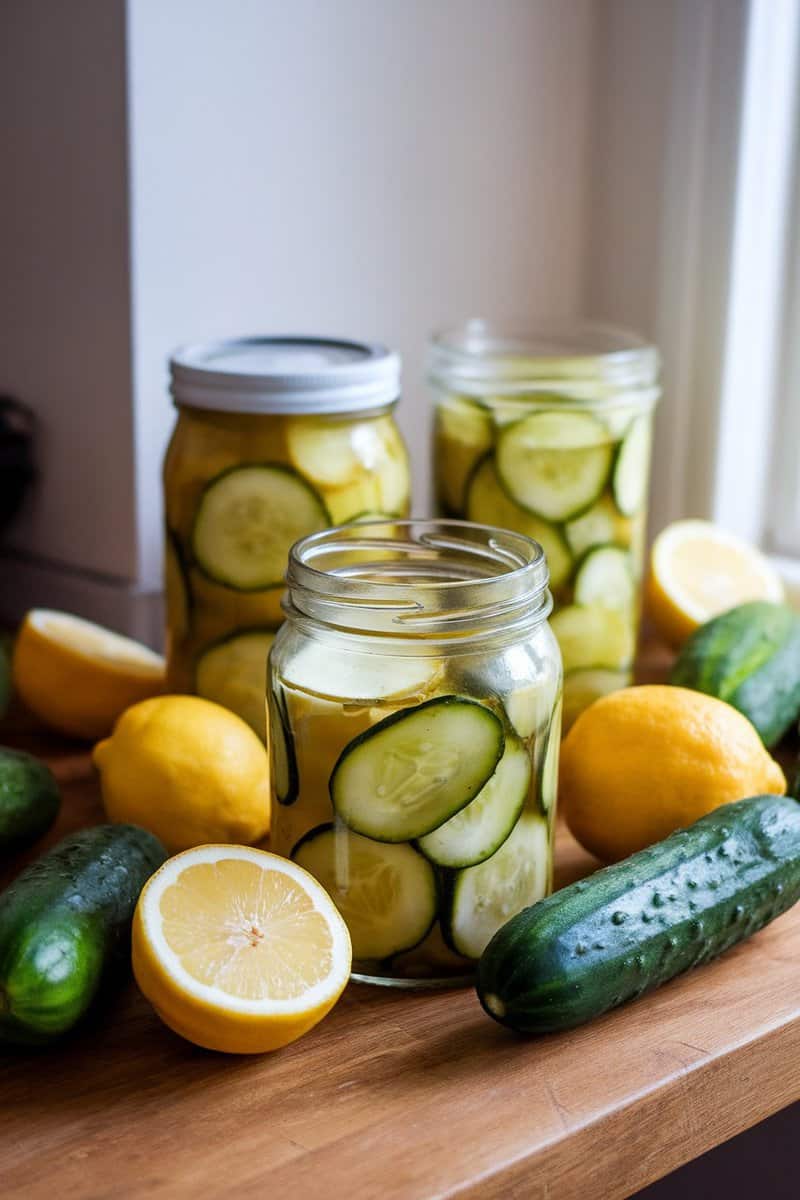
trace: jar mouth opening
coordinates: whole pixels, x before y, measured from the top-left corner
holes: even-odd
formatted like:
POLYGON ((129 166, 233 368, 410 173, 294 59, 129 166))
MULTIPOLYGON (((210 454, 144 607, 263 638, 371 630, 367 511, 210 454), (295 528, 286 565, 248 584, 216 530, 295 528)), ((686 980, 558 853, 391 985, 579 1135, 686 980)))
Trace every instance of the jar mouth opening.
MULTIPOLYGON (((599 322, 586 320, 551 320, 528 327, 522 324, 503 325, 479 317, 435 333, 429 347, 429 376, 433 382, 476 396, 490 392, 512 398, 527 393, 552 393, 546 397, 550 403, 558 397, 575 402, 620 402, 619 391, 642 393, 635 401, 654 404, 657 400, 660 359, 657 349, 636 333, 599 322)), ((629 394, 621 402, 631 403, 629 394)))
POLYGON ((457 520, 383 520, 359 521, 315 533, 295 543, 289 555, 287 612, 332 627, 398 636, 460 636, 503 623, 545 619, 551 607, 546 560, 541 546, 526 536, 495 527, 457 520))

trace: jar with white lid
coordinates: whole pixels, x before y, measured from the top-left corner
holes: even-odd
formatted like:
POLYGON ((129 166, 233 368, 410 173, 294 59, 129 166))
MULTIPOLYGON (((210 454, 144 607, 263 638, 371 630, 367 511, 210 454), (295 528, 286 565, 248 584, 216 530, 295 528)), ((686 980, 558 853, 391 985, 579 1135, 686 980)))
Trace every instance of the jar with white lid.
POLYGON ((283 616, 281 605, 288 551, 297 539, 331 525, 368 516, 402 516, 408 513, 410 484, 407 453, 392 413, 399 397, 399 356, 380 345, 306 337, 258 337, 193 345, 175 352, 170 362, 172 396, 179 415, 166 456, 164 474, 168 686, 173 691, 194 692, 229 707, 265 737, 264 676, 267 655, 283 616))
POLYGON ((315 534, 296 544, 289 555, 287 616, 270 654, 269 687, 273 849, 299 863, 322 883, 344 915, 352 940, 355 979, 398 986, 431 986, 471 978, 480 954, 498 927, 550 891, 560 729, 561 659, 547 619, 552 604, 542 549, 530 539, 508 531, 457 521, 413 520, 349 525, 315 534))

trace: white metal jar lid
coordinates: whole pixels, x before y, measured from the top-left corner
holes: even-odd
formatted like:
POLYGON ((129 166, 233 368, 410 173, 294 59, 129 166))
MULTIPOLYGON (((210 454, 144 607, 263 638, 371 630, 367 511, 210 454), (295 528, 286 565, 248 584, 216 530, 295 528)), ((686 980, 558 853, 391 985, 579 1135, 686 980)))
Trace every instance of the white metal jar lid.
POLYGON ((398 399, 400 383, 400 355, 379 344, 299 336, 241 338, 191 345, 178 349, 170 359, 171 393, 176 404, 225 412, 306 414, 356 412, 386 406, 398 399))

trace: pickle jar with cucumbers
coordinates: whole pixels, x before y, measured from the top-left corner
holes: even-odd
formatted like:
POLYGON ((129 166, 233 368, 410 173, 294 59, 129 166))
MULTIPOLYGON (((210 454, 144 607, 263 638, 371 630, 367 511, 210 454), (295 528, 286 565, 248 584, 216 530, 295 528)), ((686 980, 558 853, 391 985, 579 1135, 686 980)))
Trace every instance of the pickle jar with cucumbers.
POLYGON ((238 712, 264 739, 266 658, 284 614, 281 607, 289 548, 299 538, 330 526, 360 518, 406 516, 409 505, 408 455, 392 415, 399 393, 399 358, 380 345, 302 337, 241 339, 191 346, 174 353, 170 363, 171 392, 179 414, 164 465, 168 688, 174 691, 194 692, 238 712))
POLYGON ((386 521, 345 526, 311 535, 293 546, 289 562, 287 616, 271 652, 269 686, 273 849, 307 868, 329 892, 349 925, 357 980, 400 986, 432 986, 469 978, 490 937, 515 913, 545 896, 551 889, 553 829, 560 736, 561 661, 547 618, 552 604, 542 547, 518 533, 456 521, 386 521))
POLYGON ((515 530, 539 541, 546 554, 555 608, 551 623, 561 649, 564 671, 564 730, 597 697, 630 684, 639 622, 654 407, 659 396, 659 353, 634 334, 593 323, 554 323, 529 332, 514 332, 477 320, 433 336, 430 349, 429 376, 435 390, 434 437, 434 480, 439 513, 515 530))

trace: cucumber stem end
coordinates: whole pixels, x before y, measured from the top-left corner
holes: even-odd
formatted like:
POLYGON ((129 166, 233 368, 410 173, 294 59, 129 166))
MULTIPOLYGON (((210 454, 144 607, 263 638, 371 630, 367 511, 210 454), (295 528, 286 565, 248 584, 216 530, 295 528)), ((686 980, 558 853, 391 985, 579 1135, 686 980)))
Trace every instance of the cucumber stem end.
POLYGON ((484 997, 484 1004, 488 1011, 495 1017, 502 1020, 506 1012, 506 1008, 504 1003, 497 994, 490 993, 484 997))

